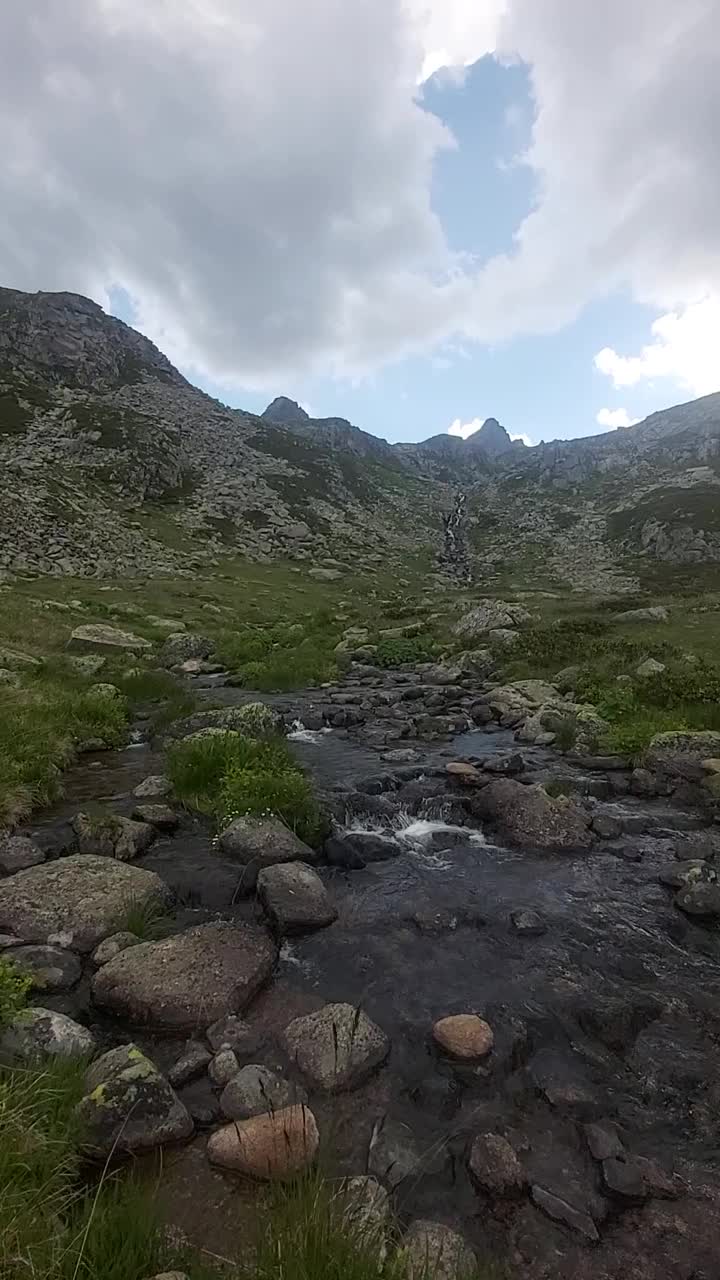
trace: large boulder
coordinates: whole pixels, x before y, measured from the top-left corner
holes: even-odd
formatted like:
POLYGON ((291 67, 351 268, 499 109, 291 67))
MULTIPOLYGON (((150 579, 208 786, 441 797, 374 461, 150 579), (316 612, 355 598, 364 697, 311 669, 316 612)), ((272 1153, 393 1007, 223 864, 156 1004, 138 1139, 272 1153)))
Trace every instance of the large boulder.
POLYGON ((122 653, 140 653, 148 650, 152 647, 149 641, 133 634, 108 625, 99 623, 95 624, 90 623, 79 626, 73 630, 66 646, 69 652, 82 654, 95 653, 105 654, 122 653))
POLYGON ((338 913, 326 888, 317 873, 305 863, 295 862, 266 867, 259 872, 257 884, 258 896, 275 929, 281 934, 286 935, 312 931, 329 925, 337 919, 338 913))
POLYGON ((93 997, 98 1004, 136 1023, 181 1032, 193 1032, 205 1028, 227 1014, 240 1013, 269 978, 276 960, 276 947, 267 932, 252 925, 220 923, 202 924, 160 941, 143 943, 120 953, 97 972, 93 982, 93 997))
POLYGON ((670 732, 658 734, 653 737, 645 754, 644 764, 646 768, 664 775, 669 778, 690 781, 700 781, 707 775, 702 762, 720 756, 720 732, 712 731, 700 731, 696 732, 670 732))
POLYGON ((137 821, 113 814, 104 814, 97 816, 80 812, 72 819, 72 826, 77 838, 77 846, 79 854, 93 854, 117 859, 121 861, 131 861, 147 850, 156 836, 156 831, 149 823, 137 821))
POLYGON ((173 723, 166 732, 169 740, 182 740, 211 731, 220 732, 234 732, 246 737, 257 739, 266 739, 283 731, 283 718, 270 707, 261 702, 252 702, 239 707, 232 707, 198 712, 173 723))
POLYGON ((207 659, 213 651, 213 643, 208 637, 183 631, 179 631, 167 636, 159 652, 158 659, 161 665, 168 668, 181 664, 189 659, 207 659))
POLYGON ((7 929, 24 942, 47 942, 62 936, 62 945, 84 952, 92 951, 102 939, 122 929, 130 902, 138 907, 169 904, 173 895, 157 874, 112 859, 93 855, 74 855, 21 871, 2 883, 0 890, 0 930, 7 929))
POLYGON ((308 1081, 314 1086, 326 1092, 337 1092, 352 1089, 364 1081, 389 1053, 390 1041, 383 1031, 369 1019, 362 1009, 348 1004, 336 1003, 327 1005, 315 1013, 295 1019, 286 1028, 284 1038, 286 1050, 308 1081))
POLYGON ((473 639, 485 635, 494 630, 510 628, 524 625, 532 621, 532 616, 521 604, 489 599, 483 599, 468 612, 461 617, 454 627, 455 634, 473 639))
POLYGON ((588 816, 564 796, 552 798, 540 786, 528 786, 508 778, 501 778, 491 783, 473 798, 473 808, 476 815, 490 820, 498 829, 501 837, 509 843, 541 850, 586 850, 594 843, 588 816))
POLYGON ((213 1134, 208 1142, 207 1155, 212 1164, 258 1179, 273 1180, 289 1178, 299 1173, 313 1163, 319 1147, 319 1135, 314 1115, 305 1105, 297 1105, 255 1116, 244 1121, 231 1123, 213 1134))
POLYGON ((190 1115, 152 1061, 136 1045, 128 1044, 109 1051, 96 1060, 88 1070, 85 1081, 86 1093, 76 1109, 82 1129, 84 1147, 89 1155, 102 1158, 114 1153, 139 1153, 190 1137, 194 1127, 190 1115))
POLYGON ((38 1007, 25 1009, 0 1031, 0 1062, 10 1064, 26 1064, 53 1057, 69 1058, 90 1056, 95 1050, 95 1041, 91 1032, 64 1014, 38 1007))
POLYGON ((265 868, 284 863, 301 862, 306 864, 315 860, 313 850, 301 840, 279 819, 244 816, 235 820, 219 834, 218 845, 222 854, 243 866, 242 887, 248 893, 256 886, 259 872, 265 868))

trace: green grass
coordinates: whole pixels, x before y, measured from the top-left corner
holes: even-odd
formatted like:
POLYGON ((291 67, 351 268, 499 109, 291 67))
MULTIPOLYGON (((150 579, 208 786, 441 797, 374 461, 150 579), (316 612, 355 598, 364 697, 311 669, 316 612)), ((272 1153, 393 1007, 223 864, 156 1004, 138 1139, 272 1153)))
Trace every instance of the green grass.
POLYGON ((7 1025, 25 1005, 27 995, 32 985, 32 976, 23 972, 12 961, 0 955, 0 1028, 7 1025))
POLYGON ((173 919, 162 902, 138 898, 129 898, 124 904, 122 916, 118 923, 116 932, 130 932, 143 941, 156 941, 168 936, 173 930, 173 919))

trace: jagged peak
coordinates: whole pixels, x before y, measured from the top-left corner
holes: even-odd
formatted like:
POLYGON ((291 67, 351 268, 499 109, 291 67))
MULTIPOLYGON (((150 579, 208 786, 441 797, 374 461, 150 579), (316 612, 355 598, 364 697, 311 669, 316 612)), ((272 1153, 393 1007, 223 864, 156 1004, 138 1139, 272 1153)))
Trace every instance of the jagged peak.
POLYGON ((310 421, 310 415, 301 407, 299 403, 285 396, 278 396, 269 404, 261 415, 262 419, 289 425, 300 422, 304 423, 310 421))

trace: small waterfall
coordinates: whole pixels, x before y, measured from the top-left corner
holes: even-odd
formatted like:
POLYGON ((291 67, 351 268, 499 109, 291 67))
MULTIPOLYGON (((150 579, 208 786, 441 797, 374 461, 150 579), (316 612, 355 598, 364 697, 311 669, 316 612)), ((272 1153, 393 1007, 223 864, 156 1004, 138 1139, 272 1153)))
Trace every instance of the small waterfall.
POLYGON ((317 745, 321 743, 324 736, 332 732, 331 728, 325 727, 318 730, 311 730, 306 728, 301 719, 292 720, 290 731, 287 735, 288 740, 309 743, 317 745))

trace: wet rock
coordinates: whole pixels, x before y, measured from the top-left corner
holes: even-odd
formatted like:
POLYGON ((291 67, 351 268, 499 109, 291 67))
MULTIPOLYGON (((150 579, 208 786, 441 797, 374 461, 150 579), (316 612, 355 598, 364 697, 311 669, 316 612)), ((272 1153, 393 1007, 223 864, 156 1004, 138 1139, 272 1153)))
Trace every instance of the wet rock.
POLYGON ((194 658, 205 659, 209 657, 213 650, 213 642, 207 637, 182 631, 177 631, 166 638, 159 652, 158 659, 160 665, 169 668, 194 658))
POLYGON ((475 725, 482 726, 489 724, 494 720, 494 713, 487 703, 483 701, 479 701, 471 704, 470 709, 470 715, 475 725))
POLYGON ((588 1147, 593 1158, 600 1162, 611 1159, 618 1159, 624 1156, 625 1150, 614 1125, 610 1123, 598 1123, 587 1123, 583 1129, 588 1147))
POLYGON ((171 833, 179 826, 179 817, 169 806, 155 803, 138 805, 131 816, 139 822, 150 826, 161 832, 171 833))
POLYGON ((515 1151, 509 1142, 501 1135, 490 1133, 480 1135, 473 1140, 468 1159, 468 1168, 471 1179, 477 1188, 492 1195, 505 1196, 516 1194, 523 1190, 527 1180, 525 1173, 515 1151))
POLYGON ((44 853, 32 840, 25 837, 13 836, 4 838, 0 837, 0 874, 11 875, 18 871, 23 870, 41 864, 45 859, 44 853))
POLYGON ((240 1064, 234 1052, 230 1049, 221 1049, 212 1059, 209 1065, 208 1073, 212 1083, 221 1087, 226 1085, 240 1070, 240 1064))
POLYGON ((589 829, 587 816, 565 797, 552 798, 539 786, 526 786, 507 777, 492 782, 474 798, 473 804, 476 815, 493 821, 499 828, 502 837, 511 843, 549 851, 581 851, 589 848, 593 842, 593 835, 589 829))
POLYGON ((133 790, 133 796, 139 799, 159 799, 171 793, 172 789, 172 785, 169 779, 163 775, 150 775, 133 790))
POLYGON ((332 865, 358 870, 373 862, 386 861, 398 856, 403 850, 398 841, 392 837, 372 832, 357 832, 347 831, 336 834, 326 841, 323 850, 326 860, 332 865))
POLYGON ((541 936, 547 932, 547 925, 538 913, 529 909, 518 909, 511 912, 510 919, 512 928, 517 935, 526 937, 541 936))
POLYGON ((69 822, 60 821, 34 831, 31 836, 32 841, 42 852, 46 860, 50 860, 68 856, 76 852, 77 848, 76 836, 69 822))
POLYGON ((52 993, 70 990, 79 980, 82 972, 80 962, 75 954, 60 947, 36 944, 12 947, 5 952, 6 957, 13 961, 18 967, 32 976, 32 991, 52 993))
POLYGON ((552 1219, 562 1223, 591 1243, 598 1243, 599 1235, 596 1227, 591 1217, 586 1213, 574 1207, 551 1192, 536 1184, 531 1187, 531 1196, 533 1203, 552 1219))
POLYGON ((270 977, 276 958, 276 947, 265 930, 242 924, 211 923, 193 927, 185 932, 157 942, 147 942, 123 952, 98 971, 93 982, 93 997, 98 1004, 137 1023, 149 1023, 169 1030, 194 1031, 204 1028, 227 1014, 240 1012, 270 977))
POLYGON ((675 889, 679 889, 691 886, 698 883, 713 883, 717 881, 717 874, 714 868, 704 861, 698 860, 690 861, 677 861, 663 868, 658 875, 658 880, 662 884, 675 889))
POLYGON ((184 1053, 174 1064, 168 1073, 169 1083, 175 1088, 181 1087, 205 1072, 211 1060, 211 1055, 203 1044, 198 1041, 191 1040, 187 1043, 184 1053))
POLYGON ((328 926, 337 919, 338 913, 321 879, 312 868, 300 862, 263 868, 259 873, 257 883, 258 896, 275 929, 283 936, 312 931, 328 926))
POLYGON ((360 1175, 347 1180, 343 1188, 343 1220, 353 1239, 362 1245, 363 1249, 374 1254, 381 1266, 384 1262, 387 1252, 386 1239, 390 1223, 390 1199, 387 1191, 373 1176, 360 1175))
POLYGON ((36 1007, 25 1009, 5 1027, 0 1030, 0 1061, 12 1064, 39 1061, 47 1057, 83 1057, 91 1055, 95 1049, 95 1040, 91 1032, 64 1014, 36 1007))
POLYGON ((188 1112, 154 1064, 132 1043, 104 1053, 88 1070, 85 1083, 87 1092, 77 1108, 78 1119, 83 1127, 85 1150, 95 1157, 105 1157, 114 1151, 127 1154, 145 1151, 190 1137, 193 1131, 193 1122, 188 1112))
POLYGON ((315 1013, 295 1019, 286 1029, 284 1039, 287 1052, 309 1082, 316 1087, 327 1092, 337 1092, 358 1087, 389 1054, 390 1041, 383 1031, 369 1019, 362 1009, 348 1004, 337 1003, 327 1005, 315 1013))
POLYGON ((521 774, 526 770, 526 763, 524 757, 518 752, 494 755, 484 761, 483 768, 486 772, 508 776, 513 776, 521 774))
POLYGON ((474 765, 460 761, 453 761, 446 765, 446 773, 455 781, 463 785, 472 786, 483 786, 487 784, 487 780, 480 771, 474 765))
POLYGON ((140 937, 128 931, 120 931, 103 940, 95 950, 92 957, 94 965, 98 968, 107 963, 123 951, 140 943, 140 937))
POLYGON ((675 897, 675 905, 681 909, 685 914, 695 917, 711 920, 720 919, 720 884, 700 881, 685 888, 675 897))
POLYGON ((276 1111, 307 1101, 305 1092, 274 1071, 262 1065, 250 1064, 237 1071, 226 1084, 220 1099, 221 1111, 230 1119, 245 1119, 266 1112, 276 1111))
POLYGON ((622 825, 618 820, 610 815, 604 814, 596 814, 591 822, 592 829, 597 836, 602 839, 613 840, 618 838, 622 831, 622 825))
POLYGON ((703 760, 720 755, 720 732, 704 731, 702 732, 674 732, 658 734, 653 737, 645 754, 645 764, 648 769, 668 776, 672 779, 682 779, 692 781, 701 781, 705 775, 703 760))
POLYGON ((119 860, 124 862, 132 860, 148 849, 155 838, 155 832, 150 825, 113 814, 106 814, 99 816, 79 813, 72 819, 72 825, 76 835, 78 852, 85 855, 95 855, 119 860))
POLYGON ((458 1059, 467 1060, 479 1060, 486 1057, 492 1050, 494 1043, 494 1034, 488 1023, 475 1014, 460 1014, 444 1018, 434 1023, 432 1031, 434 1040, 447 1054, 458 1059))
POLYGON ((83 654, 137 653, 151 649, 151 643, 145 639, 105 624, 84 624, 74 629, 66 647, 69 652, 83 654))
POLYGON ((646 768, 637 768, 632 771, 631 778, 630 789, 633 794, 648 797, 652 797, 658 794, 658 785, 655 775, 646 768))
POLYGON ((387 1116, 382 1116, 373 1127, 368 1154, 367 1171, 379 1181, 392 1189, 400 1185, 405 1179, 418 1171, 421 1163, 421 1154, 412 1132, 409 1127, 387 1116))
POLYGON ((245 1021, 235 1015, 229 1015, 218 1020, 209 1026, 206 1033, 206 1037, 213 1051, 217 1053, 222 1049, 232 1049, 238 1057, 248 1057, 256 1053, 259 1042, 257 1034, 245 1021))
POLYGON ((624 1156, 605 1159, 602 1163, 602 1174, 603 1184, 606 1190, 621 1201, 635 1203, 641 1202, 647 1197, 648 1191, 640 1169, 632 1158, 624 1156))
POLYGON ((720 861, 720 830, 715 828, 706 830, 684 833, 677 838, 675 848, 675 856, 681 861, 720 861))
POLYGON ((218 840, 219 848, 224 855, 242 866, 242 887, 248 893, 255 888, 259 872, 265 867, 294 862, 312 863, 315 859, 313 851, 277 818, 240 817, 229 825, 220 835, 218 840))
POLYGON ((319 1144, 319 1136, 315 1117, 307 1106, 297 1105, 229 1124, 212 1135, 208 1143, 207 1154, 212 1164, 262 1180, 289 1179, 314 1163, 319 1144))
POLYGON ((630 1049, 641 1032, 662 1014, 661 1000, 653 996, 640 994, 621 997, 599 995, 584 1002, 578 1010, 578 1020, 583 1031, 616 1053, 624 1053, 630 1049))
POLYGON ((598 1101, 594 1092, 582 1073, 578 1062, 573 1058, 567 1058, 552 1049, 540 1049, 533 1057, 528 1065, 528 1072, 536 1088, 551 1106, 559 1111, 578 1116, 590 1114, 597 1111, 598 1101))
POLYGON ((0 899, 0 929, 7 928, 26 941, 45 942, 54 935, 67 935, 67 945, 78 951, 92 951, 102 939, 117 931, 131 902, 139 907, 166 904, 170 899, 169 889, 156 874, 112 859, 90 855, 75 855, 19 872, 3 883, 0 899))
POLYGON ((443 1224, 426 1220, 417 1220, 411 1224, 405 1237, 402 1254, 405 1272, 410 1280, 426 1280, 429 1276, 434 1280, 460 1280, 475 1275, 477 1266, 474 1252, 465 1238, 453 1229, 443 1224))

